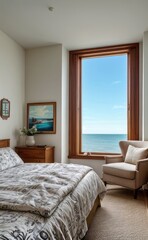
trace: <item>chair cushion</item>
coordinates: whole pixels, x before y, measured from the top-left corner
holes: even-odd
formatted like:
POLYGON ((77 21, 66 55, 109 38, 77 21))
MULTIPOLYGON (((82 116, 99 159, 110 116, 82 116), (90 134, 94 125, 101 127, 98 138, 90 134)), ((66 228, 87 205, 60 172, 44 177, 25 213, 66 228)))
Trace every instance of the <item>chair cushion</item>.
POLYGON ((136 173, 136 165, 130 164, 123 162, 119 162, 121 163, 116 163, 104 164, 103 167, 103 173, 108 174, 110 175, 119 177, 129 179, 135 179, 136 173))
POLYGON ((143 159, 145 159, 148 155, 148 148, 139 148, 129 145, 127 151, 125 158, 125 162, 127 163, 134 164, 136 165, 138 160, 143 159))

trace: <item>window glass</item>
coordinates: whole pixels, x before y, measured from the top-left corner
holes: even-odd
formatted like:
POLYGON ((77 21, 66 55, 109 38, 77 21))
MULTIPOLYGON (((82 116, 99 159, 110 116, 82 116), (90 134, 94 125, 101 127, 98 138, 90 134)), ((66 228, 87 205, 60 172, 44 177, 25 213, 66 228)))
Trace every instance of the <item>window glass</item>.
POLYGON ((115 153, 120 151, 118 141, 127 139, 127 54, 122 54, 120 55, 116 55, 102 56, 90 58, 82 58, 82 74, 81 78, 82 84, 81 90, 82 106, 82 112, 81 125, 82 133, 81 140, 82 138, 81 149, 82 152, 111 152, 115 153))

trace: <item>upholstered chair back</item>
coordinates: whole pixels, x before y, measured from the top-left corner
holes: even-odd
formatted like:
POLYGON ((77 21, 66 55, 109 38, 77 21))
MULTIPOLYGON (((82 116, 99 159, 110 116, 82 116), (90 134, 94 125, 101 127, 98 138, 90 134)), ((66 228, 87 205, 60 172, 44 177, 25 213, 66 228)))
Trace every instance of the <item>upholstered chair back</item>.
POLYGON ((124 141, 120 141, 119 144, 119 145, 121 149, 121 152, 123 156, 124 159, 129 145, 136 147, 143 148, 148 148, 148 141, 137 141, 128 140, 124 141))

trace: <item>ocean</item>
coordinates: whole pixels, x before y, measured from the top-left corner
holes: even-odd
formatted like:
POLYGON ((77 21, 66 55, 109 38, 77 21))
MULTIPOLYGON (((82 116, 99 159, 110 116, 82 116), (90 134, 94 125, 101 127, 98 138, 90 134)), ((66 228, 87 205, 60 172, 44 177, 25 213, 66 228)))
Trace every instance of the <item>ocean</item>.
POLYGON ((45 118, 29 118, 29 128, 33 128, 31 127, 36 126, 37 130, 40 131, 53 131, 53 119, 45 118))
POLYGON ((127 134, 82 134, 82 152, 105 152, 116 153, 120 153, 119 141, 123 140, 127 140, 127 134))

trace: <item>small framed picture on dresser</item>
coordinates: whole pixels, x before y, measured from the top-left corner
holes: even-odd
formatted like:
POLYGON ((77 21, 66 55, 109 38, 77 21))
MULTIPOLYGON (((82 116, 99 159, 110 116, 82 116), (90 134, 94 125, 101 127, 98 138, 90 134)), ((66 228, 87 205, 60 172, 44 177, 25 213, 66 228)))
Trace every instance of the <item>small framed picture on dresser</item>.
POLYGON ((27 126, 28 128, 32 128, 34 125, 37 129, 37 133, 46 134, 55 134, 56 132, 56 102, 42 102, 40 103, 28 103, 27 106, 27 126))

